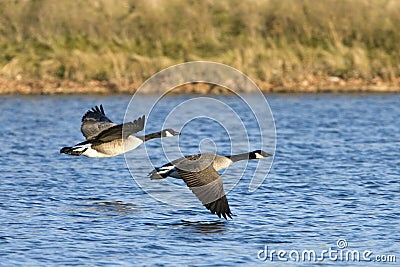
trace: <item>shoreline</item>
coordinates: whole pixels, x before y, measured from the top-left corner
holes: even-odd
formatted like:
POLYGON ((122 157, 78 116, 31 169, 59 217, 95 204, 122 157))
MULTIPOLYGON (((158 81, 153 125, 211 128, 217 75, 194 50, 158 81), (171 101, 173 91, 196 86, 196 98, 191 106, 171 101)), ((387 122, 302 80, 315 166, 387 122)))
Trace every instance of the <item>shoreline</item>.
MULTIPOLYGON (((74 94, 87 95, 95 94, 100 95, 125 94, 133 94, 141 86, 142 82, 126 84, 119 84, 108 81, 95 81, 79 82, 67 80, 52 81, 36 80, 26 80, 22 81, 5 79, 0 79, 0 96, 13 95, 70 95, 74 94)), ((263 93, 286 93, 290 94, 295 93, 400 93, 400 78, 394 82, 385 82, 379 79, 374 79, 367 81, 360 79, 354 79, 344 80, 337 77, 328 77, 323 79, 312 77, 301 81, 290 81, 266 82, 254 80, 263 93)), ((192 83, 179 86, 167 94, 233 94, 228 89, 211 84, 203 83, 192 83)), ((140 93, 149 95, 159 93, 160 91, 141 92, 140 93)), ((240 90, 237 92, 248 93, 252 93, 245 90, 240 90)))

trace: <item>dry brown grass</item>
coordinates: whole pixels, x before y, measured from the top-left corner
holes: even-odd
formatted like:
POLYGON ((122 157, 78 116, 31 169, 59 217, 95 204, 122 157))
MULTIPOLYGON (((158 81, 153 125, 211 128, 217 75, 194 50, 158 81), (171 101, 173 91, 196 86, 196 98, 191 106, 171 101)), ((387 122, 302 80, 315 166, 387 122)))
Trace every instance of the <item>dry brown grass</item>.
POLYGON ((266 87, 276 86, 287 87, 302 85, 312 85, 319 79, 335 76, 344 81, 360 80, 368 84, 387 83, 396 84, 400 76, 400 2, 396 0, 270 0, 196 1, 172 0, 168 1, 154 0, 106 0, 86 1, 82 0, 60 1, 47 0, 35 1, 22 0, 16 1, 0 1, 0 79, 29 81, 34 80, 54 82, 66 80, 80 83, 84 83, 92 80, 111 83, 121 88, 139 84, 156 72, 173 64, 195 60, 209 60, 224 63, 239 69, 266 87))

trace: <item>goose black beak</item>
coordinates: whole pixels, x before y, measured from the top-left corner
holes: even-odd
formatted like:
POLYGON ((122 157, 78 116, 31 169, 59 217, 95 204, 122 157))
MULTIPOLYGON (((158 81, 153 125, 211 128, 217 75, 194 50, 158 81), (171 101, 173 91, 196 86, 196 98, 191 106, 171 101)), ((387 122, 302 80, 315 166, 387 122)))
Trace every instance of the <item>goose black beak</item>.
POLYGON ((173 130, 170 130, 170 132, 173 136, 177 136, 182 134, 181 133, 173 130))

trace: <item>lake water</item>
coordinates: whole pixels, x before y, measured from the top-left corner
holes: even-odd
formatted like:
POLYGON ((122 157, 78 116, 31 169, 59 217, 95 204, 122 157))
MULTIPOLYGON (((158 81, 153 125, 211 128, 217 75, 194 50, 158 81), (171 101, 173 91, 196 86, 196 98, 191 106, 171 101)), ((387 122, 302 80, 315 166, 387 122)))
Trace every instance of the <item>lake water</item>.
MULTIPOLYGON (((240 140, 241 134, 235 134, 235 120, 221 119, 224 125, 201 118, 184 125, 181 137, 150 141, 127 155, 128 168, 124 155, 105 159, 97 159, 59 155, 59 148, 83 141, 79 128, 81 115, 93 105, 103 104, 107 115, 116 122, 122 122, 130 96, 0 97, 1 143, 0 172, 0 266, 59 266, 68 265, 91 266, 186 266, 267 265, 274 261, 283 266, 311 264, 307 261, 294 262, 288 255, 292 251, 314 250, 322 265, 365 265, 365 262, 346 261, 327 254, 320 256, 323 250, 338 250, 336 256, 349 250, 356 250, 374 260, 379 255, 386 259, 395 254, 398 266, 400 259, 400 95, 266 95, 275 119, 277 143, 271 170, 263 183, 253 192, 249 192, 250 178, 257 168, 257 177, 262 179, 268 171, 271 159, 234 164, 222 175, 225 182, 243 172, 243 178, 227 193, 234 219, 227 221, 210 214, 179 180, 151 181, 145 176, 152 168, 148 159, 154 164, 161 164, 176 154, 176 143, 184 154, 198 153, 200 140, 208 138, 214 141, 199 150, 215 148, 221 154, 247 149, 246 142, 240 140), (265 247, 268 255, 274 250, 284 250, 289 262, 279 261, 277 254, 265 259, 265 247), (162 155, 161 142, 167 152, 167 156, 162 155), (236 142, 229 142, 230 133, 236 142)), ((232 104, 237 113, 243 112, 251 144, 248 149, 259 149, 260 133, 253 124, 246 106, 235 97, 218 95, 215 100, 232 104)), ((149 115, 148 126, 150 130, 158 128, 162 123, 160 114, 166 113, 190 96, 171 96, 160 104, 155 115, 149 115)), ((213 108, 195 104, 184 106, 168 119, 165 127, 179 128, 183 119, 213 108)), ((141 96, 134 109, 136 118, 144 113, 155 100, 152 96, 141 96)), ((268 152, 274 149, 272 132, 266 132, 265 143, 262 147, 268 152)), ((248 96, 256 107, 260 98, 248 96)))

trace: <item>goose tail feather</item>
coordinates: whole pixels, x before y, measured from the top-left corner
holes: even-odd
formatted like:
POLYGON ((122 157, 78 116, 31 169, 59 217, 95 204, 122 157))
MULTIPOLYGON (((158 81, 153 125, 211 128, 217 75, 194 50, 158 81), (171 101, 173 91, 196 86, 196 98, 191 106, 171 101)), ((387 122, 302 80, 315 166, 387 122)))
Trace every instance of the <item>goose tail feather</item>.
POLYGON ((79 156, 83 154, 88 148, 86 147, 76 146, 78 147, 63 147, 60 151, 60 153, 76 156, 79 156))
POLYGON ((149 173, 149 176, 151 180, 155 180, 167 178, 175 169, 175 166, 169 165, 171 166, 164 166, 155 168, 152 172, 149 173))

